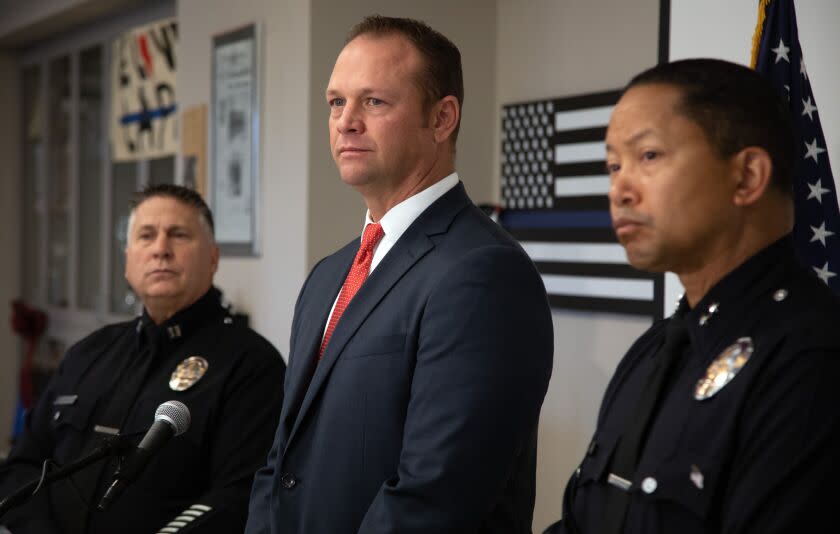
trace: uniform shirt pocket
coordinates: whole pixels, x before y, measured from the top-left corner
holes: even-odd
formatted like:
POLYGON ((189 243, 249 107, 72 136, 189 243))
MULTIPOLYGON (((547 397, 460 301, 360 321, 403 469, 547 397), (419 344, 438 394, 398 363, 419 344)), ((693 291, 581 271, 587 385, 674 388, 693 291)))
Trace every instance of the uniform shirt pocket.
POLYGON ((602 480, 606 480, 608 467, 618 440, 618 433, 611 432, 599 431, 593 437, 587 449, 585 456, 576 473, 578 486, 584 486, 602 480))
POLYGON ((52 413, 50 423, 51 431, 53 432, 56 446, 53 454, 56 461, 62 464, 76 459, 81 449, 85 435, 92 424, 91 420, 96 404, 96 398, 80 396, 71 393, 57 395, 52 404, 52 413))
POLYGON ((652 474, 640 473, 639 478, 642 493, 657 501, 661 501, 660 513, 663 524, 672 524, 668 519, 671 510, 677 517, 684 517, 686 509, 702 521, 709 517, 711 505, 720 485, 719 461, 688 451, 681 451, 662 463, 652 474))

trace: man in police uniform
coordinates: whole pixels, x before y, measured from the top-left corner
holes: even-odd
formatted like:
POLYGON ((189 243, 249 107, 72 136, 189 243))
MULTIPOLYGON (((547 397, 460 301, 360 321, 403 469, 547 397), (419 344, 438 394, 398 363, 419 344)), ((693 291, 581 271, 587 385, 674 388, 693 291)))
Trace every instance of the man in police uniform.
POLYGON ((594 534, 633 533, 761 533, 816 532, 815 524, 836 524, 833 502, 840 482, 840 408, 836 393, 840 375, 840 304, 819 279, 797 262, 790 234, 793 226, 792 161, 799 155, 786 110, 758 74, 742 66, 716 60, 686 60, 655 67, 633 78, 613 112, 607 134, 607 165, 611 179, 610 206, 616 233, 634 267, 655 272, 674 271, 686 290, 674 317, 656 323, 634 345, 620 363, 606 391, 590 447, 568 485, 564 501, 564 520, 548 531, 594 534))
POLYGON ((43 465, 69 464, 98 446, 103 440, 116 433, 133 436, 136 443, 152 424, 157 406, 168 400, 181 400, 191 411, 190 429, 170 441, 149 462, 142 474, 104 512, 95 508, 112 480, 117 462, 101 462, 85 468, 71 478, 40 489, 31 501, 0 519, 14 534, 31 533, 229 533, 243 530, 252 478, 270 447, 282 402, 282 385, 285 366, 277 350, 255 332, 233 320, 212 283, 220 255, 213 236, 213 216, 198 194, 180 186, 156 185, 139 194, 130 217, 126 253, 126 278, 145 306, 141 318, 105 327, 70 348, 56 375, 27 418, 26 428, 0 472, 0 496, 5 497, 23 484, 40 476, 43 465))

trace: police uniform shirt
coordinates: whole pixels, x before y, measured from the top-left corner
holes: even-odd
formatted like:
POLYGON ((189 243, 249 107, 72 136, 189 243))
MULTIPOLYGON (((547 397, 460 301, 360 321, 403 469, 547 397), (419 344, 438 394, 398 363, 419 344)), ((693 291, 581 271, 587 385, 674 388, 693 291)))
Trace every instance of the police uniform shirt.
POLYGON ((169 400, 182 401, 191 411, 190 429, 168 442, 149 462, 141 475, 104 512, 95 508, 112 480, 117 461, 97 462, 65 480, 43 488, 34 499, 0 519, 14 534, 39 533, 229 533, 243 530, 254 471, 263 463, 272 441, 282 403, 284 363, 276 349, 249 328, 235 323, 221 304, 221 293, 213 287, 205 296, 158 326, 145 314, 134 321, 104 327, 69 349, 55 377, 27 418, 26 428, 0 472, 0 495, 5 496, 24 483, 40 476, 43 461, 49 458, 61 465, 72 463, 116 432, 131 436, 136 445, 154 421, 156 407, 169 400), (185 361, 201 363, 190 369, 185 361))
POLYGON ((624 524, 625 534, 762 533, 818 532, 817 524, 834 524, 836 501, 840 493, 840 405, 837 394, 840 377, 840 304, 821 281, 796 262, 792 241, 789 236, 768 247, 723 278, 688 314, 689 343, 682 354, 682 362, 655 414, 636 470, 628 488, 610 474, 611 458, 652 367, 652 358, 662 341, 667 320, 656 322, 633 346, 620 363, 606 391, 592 443, 566 490, 563 525, 566 531, 593 534, 602 532, 605 506, 614 491, 628 491, 630 497, 624 524), (702 388, 700 382, 719 356, 727 349, 748 347, 747 338, 753 350, 747 361, 723 387, 702 388), (697 393, 711 394, 697 401, 697 393))

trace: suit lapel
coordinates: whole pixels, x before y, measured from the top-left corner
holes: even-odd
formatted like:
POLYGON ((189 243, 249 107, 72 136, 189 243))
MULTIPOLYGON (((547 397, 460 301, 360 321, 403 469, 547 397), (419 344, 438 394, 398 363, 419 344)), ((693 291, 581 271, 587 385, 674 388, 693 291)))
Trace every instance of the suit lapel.
POLYGON ((298 320, 299 332, 295 333, 295 345, 293 349, 293 358, 287 371, 290 375, 287 381, 288 389, 285 393, 284 406, 282 410, 281 420, 285 426, 287 436, 289 435, 292 425, 298 414, 317 363, 317 354, 329 313, 352 263, 358 243, 354 241, 342 250, 335 254, 329 267, 313 281, 315 285, 307 292, 316 296, 300 312, 301 316, 298 320))
MULTIPOLYGON (((287 450, 298 429, 348 342, 373 310, 399 280, 424 256, 435 246, 431 236, 445 232, 458 212, 469 202, 462 184, 459 183, 420 215, 401 237, 365 282, 345 310, 334 331, 323 358, 318 364, 308 388, 304 392, 296 391, 297 395, 304 394, 303 400, 286 444, 287 450)), ((346 275, 346 270, 334 292, 328 293, 334 297, 327 305, 323 320, 315 321, 322 328, 317 334, 317 341, 321 341, 321 334, 332 303, 346 275)), ((296 376, 295 383, 299 388, 306 383, 296 376)), ((315 333, 310 332, 300 340, 311 338, 315 333)))

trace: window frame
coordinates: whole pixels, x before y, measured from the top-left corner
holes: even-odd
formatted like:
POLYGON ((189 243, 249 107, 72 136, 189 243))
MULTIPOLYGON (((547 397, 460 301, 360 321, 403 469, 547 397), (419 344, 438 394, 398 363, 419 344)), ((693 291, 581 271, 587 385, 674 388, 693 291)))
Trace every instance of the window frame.
MULTIPOLYGON (((132 28, 166 18, 176 17, 175 2, 162 2, 116 15, 36 44, 20 52, 17 62, 21 85, 24 71, 34 67, 40 70, 38 98, 43 113, 40 117, 44 149, 38 155, 35 205, 27 205, 24 186, 20 188, 22 210, 20 215, 21 233, 25 239, 27 210, 35 210, 35 217, 41 217, 36 256, 40 272, 30 303, 45 310, 50 318, 45 338, 54 338, 67 346, 106 324, 128 320, 132 315, 111 312, 110 305, 112 257, 115 241, 111 221, 114 211, 112 204, 113 182, 110 148, 111 87, 110 83, 111 45, 117 36, 132 28), (80 167, 80 60, 82 52, 97 46, 101 47, 102 72, 101 89, 103 111, 101 115, 101 172, 99 212, 100 251, 93 261, 98 262, 100 290, 93 310, 78 308, 79 271, 85 268, 85 259, 80 257, 79 177, 80 167), (50 193, 49 173, 50 121, 49 105, 50 61, 67 56, 70 61, 70 122, 68 166, 68 206, 67 307, 53 305, 48 302, 48 250, 51 234, 49 212, 45 209, 39 211, 38 204, 47 205, 50 193)), ((137 190, 149 182, 149 159, 136 161, 137 190)), ((18 130, 22 138, 21 152, 26 139, 26 117, 22 117, 18 130)), ((28 269, 26 254, 19 254, 22 269, 28 269)), ((177 184, 179 162, 176 154, 174 161, 175 174, 173 178, 177 184)), ((23 171, 20 180, 28 179, 23 171)))

